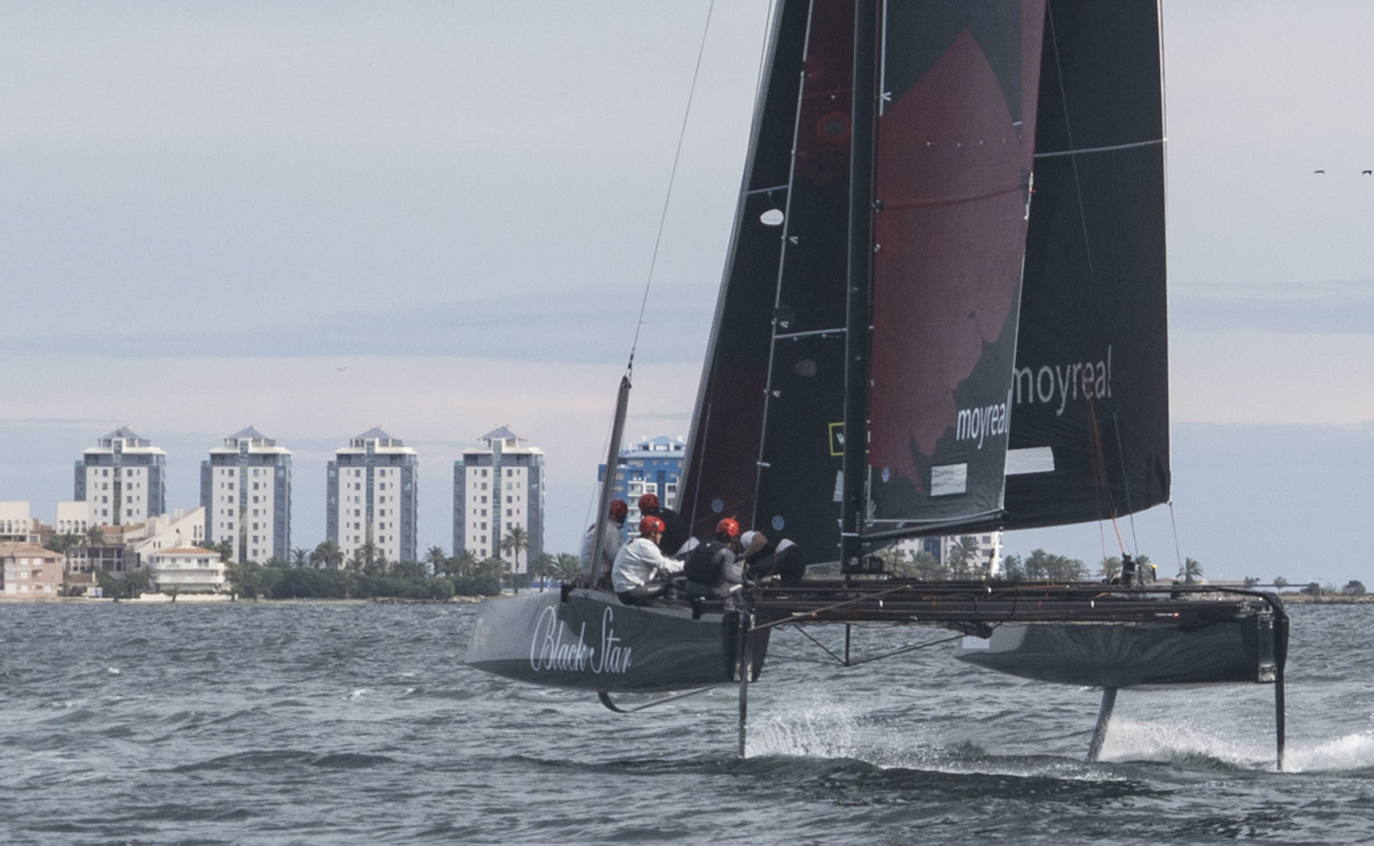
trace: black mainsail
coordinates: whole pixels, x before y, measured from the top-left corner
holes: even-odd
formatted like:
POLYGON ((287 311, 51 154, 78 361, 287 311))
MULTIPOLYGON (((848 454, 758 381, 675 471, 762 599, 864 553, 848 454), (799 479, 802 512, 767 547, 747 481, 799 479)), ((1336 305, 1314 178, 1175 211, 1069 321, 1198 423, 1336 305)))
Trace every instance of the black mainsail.
POLYGON ((859 533, 875 542, 896 536, 1052 525, 1111 518, 1150 507, 1169 498, 1165 300, 1162 101, 1158 15, 1153 0, 875 3, 880 97, 871 132, 854 133, 854 0, 783 2, 691 436, 681 502, 701 536, 724 514, 802 543, 815 561, 838 558, 847 349, 866 356, 863 412, 867 419, 865 477, 849 480, 863 516, 859 533), (872 189, 871 279, 851 279, 846 272, 847 202, 856 188, 872 189), (846 296, 852 283, 869 291, 862 338, 846 331, 846 296), (854 136, 872 144, 872 168, 855 187, 847 170, 854 136))

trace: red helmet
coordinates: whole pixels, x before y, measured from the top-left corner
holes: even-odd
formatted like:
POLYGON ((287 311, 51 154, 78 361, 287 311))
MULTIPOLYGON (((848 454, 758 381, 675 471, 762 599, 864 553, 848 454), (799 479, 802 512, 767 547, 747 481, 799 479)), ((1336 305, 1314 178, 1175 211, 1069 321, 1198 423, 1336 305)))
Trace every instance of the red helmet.
POLYGON ((665 529, 665 524, 660 518, 653 516, 647 516, 642 518, 639 524, 639 535, 644 536, 651 534, 661 534, 665 529))
POLYGON ((659 499, 653 492, 643 494, 638 501, 638 507, 641 512, 653 512, 659 510, 659 499))
POLYGON ((717 525, 716 530, 717 535, 724 536, 732 539, 740 537, 740 526, 737 520, 728 517, 720 520, 717 525))
POLYGON ((626 517, 628 510, 626 502, 620 499, 613 499, 609 505, 609 516, 614 520, 621 523, 626 517))

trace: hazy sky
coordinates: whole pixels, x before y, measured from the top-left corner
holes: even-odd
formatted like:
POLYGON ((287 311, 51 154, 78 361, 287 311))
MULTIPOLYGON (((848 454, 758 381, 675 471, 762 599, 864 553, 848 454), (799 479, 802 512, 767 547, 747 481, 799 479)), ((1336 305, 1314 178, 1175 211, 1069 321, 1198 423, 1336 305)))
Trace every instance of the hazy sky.
MULTIPOLYGON (((324 534, 324 461, 352 435, 379 424, 421 451, 421 546, 451 544, 451 461, 481 433, 504 423, 549 453, 549 548, 572 551, 587 512, 650 258, 709 2, 59 2, 0 2, 0 499, 29 499, 42 519, 71 494, 71 462, 100 435, 124 422, 169 451, 169 504, 195 506, 199 460, 226 435, 250 423, 295 451, 294 545, 313 546, 324 534)), ((1215 575, 1374 582, 1363 531, 1374 468, 1374 177, 1359 174, 1374 165, 1374 61, 1368 50, 1374 3, 1165 1, 1175 503, 1136 520, 1138 547, 1170 567, 1177 547, 1215 575)), ((712 16, 639 353, 628 436, 686 432, 739 180, 768 5, 758 0, 717 0, 712 16)), ((1008 552, 1045 547, 1093 561, 1103 554, 1096 526, 1008 534, 1008 552)))

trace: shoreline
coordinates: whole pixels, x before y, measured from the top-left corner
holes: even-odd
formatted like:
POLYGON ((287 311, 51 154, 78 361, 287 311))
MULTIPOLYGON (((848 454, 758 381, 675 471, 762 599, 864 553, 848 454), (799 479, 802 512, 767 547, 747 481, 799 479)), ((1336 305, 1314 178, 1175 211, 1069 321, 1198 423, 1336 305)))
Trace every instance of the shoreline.
POLYGON ((65 603, 151 605, 194 605, 215 606, 223 604, 274 604, 278 603, 341 604, 476 604, 489 597, 471 596, 456 596, 449 599, 411 599, 391 597, 359 598, 298 597, 277 599, 271 598, 236 598, 226 594, 181 594, 175 600, 167 594, 145 594, 133 599, 125 598, 74 596, 34 596, 22 597, 0 596, 0 604, 11 603, 65 603))

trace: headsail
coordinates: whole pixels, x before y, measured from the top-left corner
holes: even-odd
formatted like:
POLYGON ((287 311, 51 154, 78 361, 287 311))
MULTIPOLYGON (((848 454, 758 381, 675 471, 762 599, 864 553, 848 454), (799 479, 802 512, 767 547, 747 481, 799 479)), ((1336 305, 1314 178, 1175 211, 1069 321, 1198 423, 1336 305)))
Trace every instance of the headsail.
POLYGON ((1047 16, 1035 164, 1035 191, 1028 238, 1016 364, 1004 526, 1012 529, 1096 520, 1138 511, 1168 500, 1170 485, 1168 419, 1163 111, 1158 8, 1154 0, 1102 3, 1089 0, 1051 0, 1047 16))

